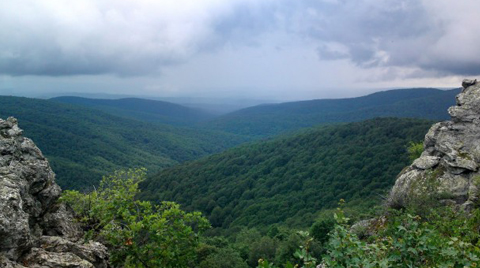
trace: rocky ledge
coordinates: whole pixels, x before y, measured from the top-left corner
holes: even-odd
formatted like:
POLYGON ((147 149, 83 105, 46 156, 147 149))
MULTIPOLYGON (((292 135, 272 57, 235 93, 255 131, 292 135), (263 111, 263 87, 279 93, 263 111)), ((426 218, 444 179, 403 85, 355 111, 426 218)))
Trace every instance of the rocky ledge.
POLYGON ((87 267, 103 268, 110 267, 108 263, 108 253, 105 246, 97 242, 83 242, 81 228, 73 221, 73 213, 67 207, 57 202, 61 192, 60 188, 55 182, 55 175, 46 159, 31 140, 22 136, 22 130, 18 127, 16 118, 11 117, 6 120, 0 119, 0 267, 46 267, 76 267, 80 268, 87 267))
POLYGON ((464 80, 462 84, 463 88, 456 98, 456 106, 450 107, 448 111, 451 116, 451 120, 435 124, 431 127, 424 140, 424 151, 422 155, 400 173, 388 199, 388 207, 397 208, 407 207, 411 202, 421 202, 428 200, 445 204, 450 204, 468 210, 478 205, 480 181, 480 84, 475 80, 464 80))

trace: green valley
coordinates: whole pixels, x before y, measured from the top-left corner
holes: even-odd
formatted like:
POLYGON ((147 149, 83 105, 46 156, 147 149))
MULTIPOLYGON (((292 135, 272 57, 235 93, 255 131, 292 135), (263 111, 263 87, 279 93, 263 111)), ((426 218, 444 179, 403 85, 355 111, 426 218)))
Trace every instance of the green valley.
POLYGON ((94 109, 44 100, 16 97, 1 96, 0 101, 0 118, 15 117, 19 120, 20 126, 24 131, 24 135, 31 138, 42 150, 57 175, 57 181, 65 189, 77 189, 88 188, 98 183, 102 176, 114 170, 131 167, 145 167, 152 173, 156 172, 165 167, 174 165, 188 160, 192 160, 215 152, 219 152, 245 141, 242 137, 213 131, 195 130, 189 128, 143 122, 116 116, 94 109))
POLYGON ((205 213, 214 227, 231 228, 235 226, 242 226, 262 228, 272 224, 283 223, 292 227, 308 227, 315 220, 317 213, 324 209, 335 208, 339 199, 344 198, 350 207, 356 207, 361 211, 380 203, 382 197, 393 184, 396 176, 409 162, 407 148, 409 141, 421 141, 432 122, 423 120, 411 119, 384 118, 335 126, 326 126, 308 130, 291 136, 282 136, 269 141, 252 143, 195 161, 165 169, 142 184, 143 198, 151 200, 165 200, 179 202, 186 210, 198 210, 205 213))

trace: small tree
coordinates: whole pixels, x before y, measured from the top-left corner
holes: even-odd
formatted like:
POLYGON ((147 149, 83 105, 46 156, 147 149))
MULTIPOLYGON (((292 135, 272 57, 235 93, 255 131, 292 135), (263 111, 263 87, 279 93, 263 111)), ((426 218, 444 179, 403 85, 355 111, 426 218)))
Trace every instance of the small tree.
POLYGON ((209 223, 199 212, 187 213, 181 210, 178 204, 171 202, 163 202, 159 205, 154 205, 149 202, 136 200, 135 196, 139 193, 138 185, 146 176, 146 169, 133 169, 135 170, 117 171, 111 175, 103 177, 99 189, 88 194, 83 194, 76 191, 64 191, 62 200, 70 204, 86 226, 88 238, 99 238, 106 242, 111 251, 111 261, 113 265, 124 267, 188 267, 195 258, 195 249, 198 244, 199 232, 209 227, 209 223))
POLYGON ((412 162, 416 159, 420 157, 424 149, 423 146, 423 142, 419 142, 415 143, 416 142, 410 142, 408 148, 407 148, 409 156, 410 161, 412 161, 412 162))

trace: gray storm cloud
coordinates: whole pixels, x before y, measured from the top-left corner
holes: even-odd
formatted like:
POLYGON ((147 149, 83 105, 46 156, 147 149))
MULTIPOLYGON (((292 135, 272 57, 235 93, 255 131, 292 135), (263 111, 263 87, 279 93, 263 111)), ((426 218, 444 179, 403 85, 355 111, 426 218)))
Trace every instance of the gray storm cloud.
POLYGON ((454 1, 442 0, 361 0, 355 1, 337 0, 267 0, 263 1, 245 0, 220 1, 216 0, 189 1, 117 0, 47 1, 3 0, 0 5, 0 73, 13 76, 28 75, 54 76, 88 74, 113 74, 121 76, 146 75, 159 72, 165 66, 187 62, 193 56, 202 53, 213 53, 226 44, 233 44, 241 53, 242 47, 258 45, 269 40, 256 38, 266 33, 282 32, 295 39, 307 39, 316 43, 319 61, 343 60, 347 59, 361 68, 384 67, 403 67, 432 72, 441 75, 474 75, 480 73, 480 20, 475 14, 480 8, 480 2, 473 0, 454 1))
POLYGON ((476 14, 476 10, 480 9, 480 2, 471 0, 459 1, 441 0, 437 1, 399 0, 382 1, 374 0, 364 0, 360 1, 310 1, 309 6, 304 8, 304 17, 308 26, 299 30, 320 42, 318 53, 320 59, 328 60, 346 58, 361 67, 405 67, 431 71, 440 75, 456 74, 461 75, 474 75, 480 73, 480 62, 478 41, 480 41, 480 20, 476 14))
POLYGON ((115 0, 47 1, 8 0, 0 2, 0 73, 12 75, 51 75, 100 74, 111 73, 119 75, 140 75, 158 71, 160 67, 184 61, 200 50, 209 48, 220 41, 211 25, 217 16, 229 13, 231 8, 236 6, 233 1, 227 5, 217 1, 175 1, 155 1, 143 0, 137 1, 115 0))

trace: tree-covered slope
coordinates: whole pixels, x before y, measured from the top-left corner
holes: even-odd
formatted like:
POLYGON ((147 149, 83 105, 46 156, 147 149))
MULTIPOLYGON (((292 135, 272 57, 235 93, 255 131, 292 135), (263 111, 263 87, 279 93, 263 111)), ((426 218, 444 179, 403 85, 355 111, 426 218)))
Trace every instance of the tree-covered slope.
POLYGON ((19 125, 24 131, 24 135, 33 139, 48 159, 57 175, 57 181, 64 188, 81 188, 90 186, 97 183, 103 174, 122 168, 143 166, 151 172, 157 172, 162 168, 188 160, 192 160, 211 153, 218 152, 242 142, 243 139, 233 135, 208 131, 193 130, 188 128, 148 123, 115 116, 96 110, 44 100, 1 96, 0 101, 0 118, 15 117, 19 120, 19 125))
POLYGON ((79 105, 97 109, 116 115, 135 119, 143 121, 156 122, 174 125, 190 125, 213 118, 214 116, 199 109, 195 109, 172 103, 163 101, 136 98, 110 99, 95 99, 64 96, 66 97, 58 97, 50 99, 50 100, 63 103, 79 105))
POLYGON ((343 198, 352 206, 367 206, 378 203, 382 194, 393 185, 395 177, 409 162, 406 149, 409 142, 422 140, 432 122, 415 119, 405 119, 385 118, 334 126, 325 126, 291 136, 280 137, 273 140, 245 145, 212 156, 166 169, 146 181, 142 186, 144 191, 142 197, 151 200, 169 200, 179 202, 188 210, 201 210, 208 216, 213 226, 226 228, 238 225, 253 227, 259 227, 282 222, 292 226, 309 226, 314 218, 314 214, 322 209, 335 207, 339 199, 343 198))
POLYGON ((448 118, 447 108, 453 105, 458 89, 445 91, 431 88, 419 88, 415 89, 404 89, 379 92, 362 97, 345 99, 330 99, 314 100, 276 104, 262 105, 244 109, 219 117, 203 124, 204 127, 240 134, 256 136, 269 136, 319 124, 345 122, 354 122, 379 117, 402 117, 441 120, 448 118))

